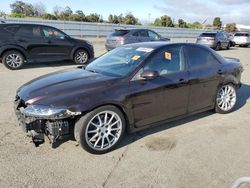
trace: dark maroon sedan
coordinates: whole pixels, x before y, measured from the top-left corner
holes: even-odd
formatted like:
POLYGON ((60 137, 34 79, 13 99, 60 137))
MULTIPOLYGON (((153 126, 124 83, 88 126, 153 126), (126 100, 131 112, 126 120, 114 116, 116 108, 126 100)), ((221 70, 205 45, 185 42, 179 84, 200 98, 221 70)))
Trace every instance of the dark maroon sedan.
POLYGON ((45 134, 53 144, 67 135, 73 134, 75 138, 83 148, 92 153, 100 154, 105 153, 113 149, 123 137, 125 130, 132 132, 140 130, 150 126, 173 120, 184 116, 212 109, 219 113, 227 113, 232 111, 235 106, 237 99, 236 89, 241 86, 240 80, 243 69, 238 59, 224 58, 207 47, 195 44, 181 43, 172 44, 161 42, 151 42, 126 45, 115 49, 95 60, 84 68, 77 68, 54 73, 40 77, 26 84, 19 89, 15 101, 15 108, 18 119, 25 132, 29 132, 36 144, 43 142, 45 134))

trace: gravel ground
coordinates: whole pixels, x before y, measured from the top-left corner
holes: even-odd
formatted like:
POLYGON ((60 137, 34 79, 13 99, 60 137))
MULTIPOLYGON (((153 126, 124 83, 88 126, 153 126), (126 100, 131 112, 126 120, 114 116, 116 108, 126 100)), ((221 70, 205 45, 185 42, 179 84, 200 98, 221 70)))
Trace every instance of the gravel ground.
MULTIPOLYGON (((48 142, 37 148, 25 136, 17 124, 13 110, 13 101, 17 88, 21 85, 34 78, 44 74, 76 66, 69 62, 26 65, 24 69, 17 71, 10 71, 0 64, 0 172, 0 187, 92 187, 130 187, 158 187, 166 187, 177 188, 184 187, 201 188, 206 187, 217 188, 227 188, 237 178, 243 176, 250 176, 250 83, 250 48, 233 48, 228 51, 219 51, 223 56, 239 58, 245 67, 242 79, 243 85, 238 94, 238 102, 236 110, 232 113, 225 115, 216 114, 212 112, 206 112, 177 121, 139 132, 135 134, 126 135, 123 141, 116 150, 104 155, 93 155, 86 152, 76 145, 76 141, 67 141, 55 149, 51 148, 48 142)), ((95 46, 96 57, 105 52, 103 39, 91 39, 95 46)), ((186 41, 186 38, 173 41, 186 41)), ((247 183, 244 187, 250 187, 247 183)))

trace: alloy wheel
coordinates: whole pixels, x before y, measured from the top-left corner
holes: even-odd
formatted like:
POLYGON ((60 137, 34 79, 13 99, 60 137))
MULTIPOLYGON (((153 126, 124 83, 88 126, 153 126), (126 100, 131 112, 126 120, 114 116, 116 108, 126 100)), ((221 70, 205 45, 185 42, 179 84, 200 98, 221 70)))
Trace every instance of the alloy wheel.
POLYGON ((216 99, 218 107, 222 110, 226 112, 226 111, 230 111, 234 106, 236 102, 236 93, 235 88, 231 85, 224 85, 226 86, 222 86, 217 95, 217 99, 216 99))
POLYGON ((17 54, 10 54, 6 57, 6 61, 5 59, 7 65, 13 68, 16 68, 22 65, 22 61, 23 61, 21 56, 17 54))
POLYGON ((76 56, 76 60, 79 64, 83 64, 87 62, 88 58, 88 56, 87 52, 83 51, 79 51, 76 56))
POLYGON ((85 134, 85 138, 87 143, 92 149, 102 151, 102 150, 106 150, 114 145, 119 139, 121 135, 122 131, 122 121, 119 115, 113 111, 102 111, 94 116, 89 122, 86 128, 85 134))

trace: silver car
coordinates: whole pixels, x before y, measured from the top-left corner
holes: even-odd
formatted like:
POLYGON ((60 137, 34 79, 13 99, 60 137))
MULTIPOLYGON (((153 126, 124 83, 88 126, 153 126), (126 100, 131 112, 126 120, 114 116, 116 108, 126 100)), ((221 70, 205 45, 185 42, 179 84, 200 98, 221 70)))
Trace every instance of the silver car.
POLYGON ((147 29, 118 29, 120 30, 116 30, 107 37, 105 46, 108 51, 113 49, 119 46, 126 44, 143 42, 154 41, 170 41, 170 39, 169 38, 165 38, 161 36, 155 32, 151 30, 147 29))
POLYGON ((240 33, 236 33, 234 36, 233 40, 235 44, 236 45, 243 46, 241 47, 246 47, 250 45, 250 33, 246 32, 238 32, 240 33))
POLYGON ((196 43, 205 45, 216 50, 226 49, 230 49, 230 41, 228 37, 225 32, 219 31, 217 32, 207 32, 203 33, 197 38, 196 43))

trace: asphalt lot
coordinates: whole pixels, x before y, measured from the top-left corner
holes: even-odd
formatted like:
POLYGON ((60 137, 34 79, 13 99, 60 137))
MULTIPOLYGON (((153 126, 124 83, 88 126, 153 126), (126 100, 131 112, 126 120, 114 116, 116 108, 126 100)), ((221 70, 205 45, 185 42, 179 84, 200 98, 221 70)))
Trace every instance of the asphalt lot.
MULTIPOLYGON (((127 135, 117 150, 104 155, 93 155, 86 152, 76 145, 76 141, 67 141, 55 149, 51 148, 48 142, 35 149, 34 146, 17 125, 13 109, 13 100, 18 87, 30 80, 44 74, 67 68, 76 67, 73 63, 65 62, 61 63, 31 64, 18 71, 10 71, 0 64, 0 164, 0 187, 108 187, 155 187, 164 187, 179 188, 183 187, 202 188, 206 187, 217 188, 227 188, 237 178, 243 176, 250 176, 250 52, 250 48, 236 48, 226 51, 219 51, 223 56, 239 58, 244 66, 244 71, 242 79, 243 85, 238 92, 238 102, 236 110, 232 113, 225 115, 216 114, 212 112, 203 113, 157 127, 145 130, 135 134, 127 135)), ((96 57, 105 52, 103 40, 90 39, 95 43, 96 57)), ((186 41, 184 38, 177 41, 186 41)), ((250 187, 249 184, 241 187, 250 187)))

